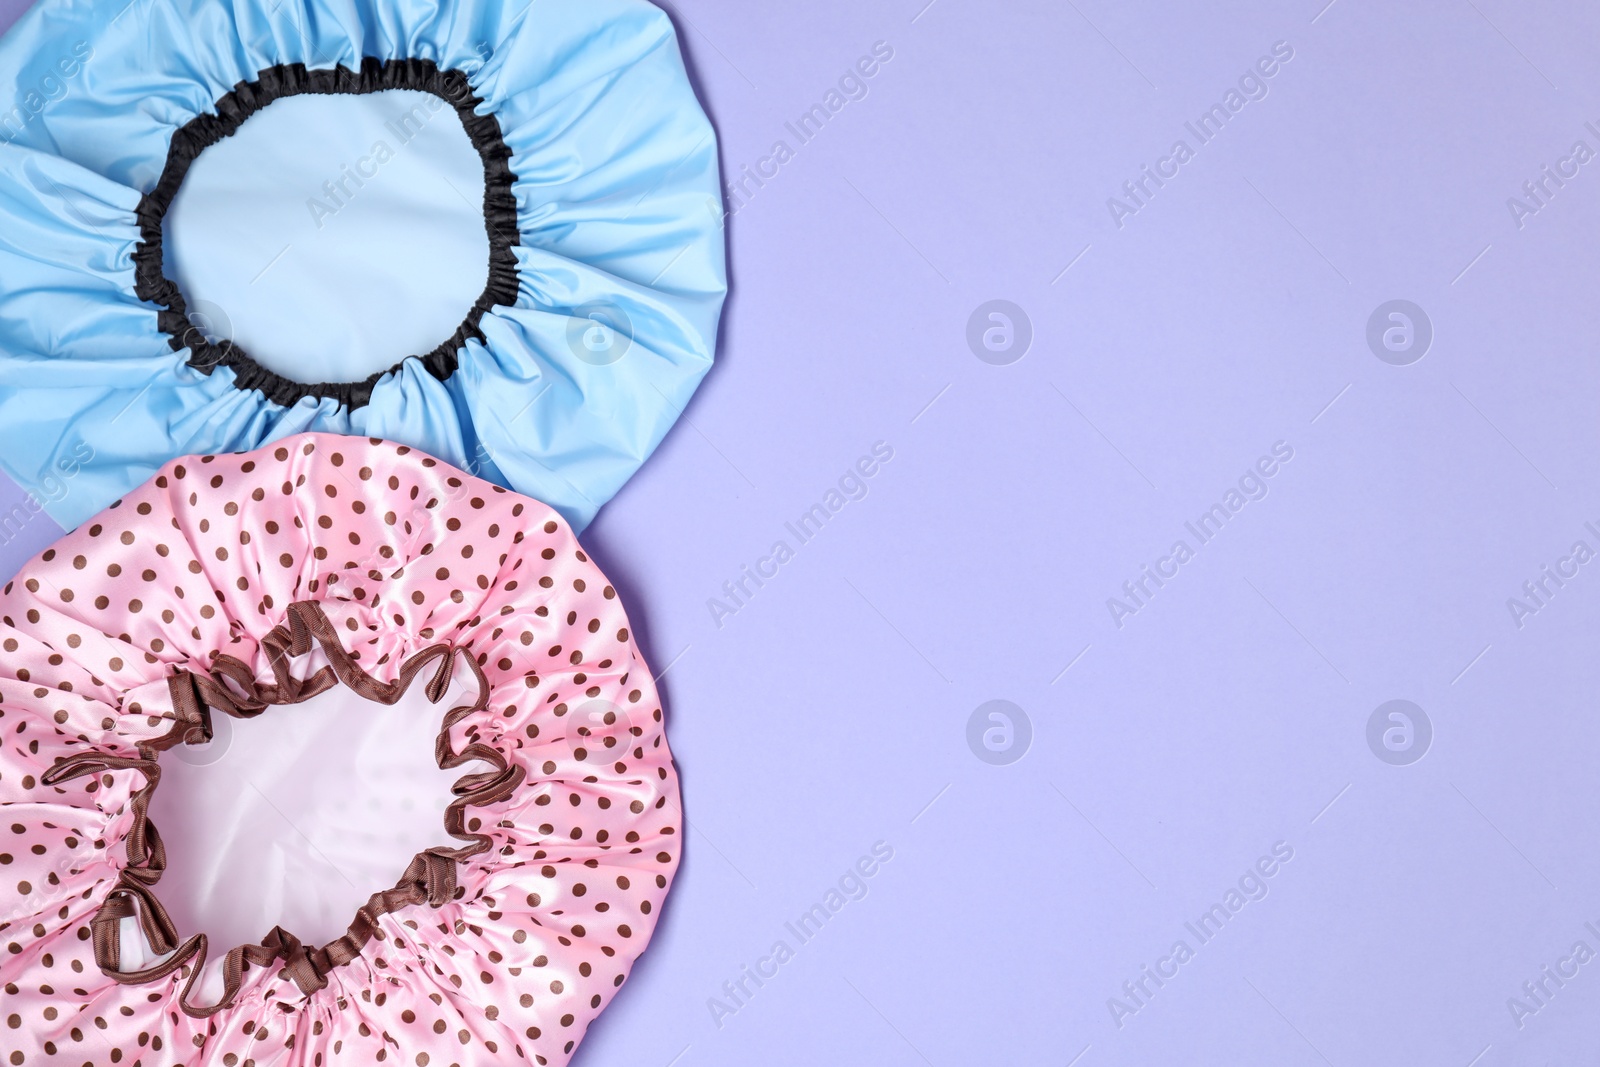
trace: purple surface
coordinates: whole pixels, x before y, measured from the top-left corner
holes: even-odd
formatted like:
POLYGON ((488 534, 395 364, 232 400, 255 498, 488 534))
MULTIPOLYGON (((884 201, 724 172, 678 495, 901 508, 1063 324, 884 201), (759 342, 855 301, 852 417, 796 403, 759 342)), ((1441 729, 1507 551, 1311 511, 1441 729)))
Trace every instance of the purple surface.
MULTIPOLYGON (((28 491, 0 472, 0 570, 8 579, 24 561, 41 551, 61 535, 62 530, 42 508, 48 496, 42 488, 36 492, 28 491)), ((59 484, 70 492, 71 481, 59 484)))
POLYGON ((688 0, 672 8, 732 180, 787 142, 787 160, 746 189, 728 227, 734 283, 717 366, 672 436, 586 537, 624 595, 665 688, 691 825, 685 864, 652 949, 577 1057, 583 1066, 782 1064, 1568 1064, 1591 1061, 1600 1009, 1600 958, 1548 980, 1579 941, 1600 953, 1596 692, 1600 562, 1557 585, 1544 577, 1580 540, 1600 552, 1594 278, 1600 163, 1583 166, 1521 223, 1507 203, 1581 141, 1600 152, 1600 11, 1572 0, 1527 7, 1506 0, 1165 3, 746 3, 688 0), (1015 301, 1032 320, 1032 349, 1009 366, 977 359, 966 341, 969 315, 992 299, 1015 301), (993 766, 968 747, 968 718, 994 699, 1013 701, 1031 720, 1031 747, 1019 762, 993 766), (1397 366, 1368 348, 1368 317, 1396 298, 1420 304, 1434 330, 1424 358, 1397 366), (1421 707, 1433 731, 1422 760, 1397 766, 1368 744, 1368 719, 1396 698, 1421 707), (1281 40, 1294 56, 1204 145, 1187 129, 1281 40), (788 128, 881 40, 894 54, 807 144, 788 128), (1188 528, 1281 440, 1294 454, 1204 545, 1188 528), (804 544, 788 529, 880 440, 894 455, 804 544), (803 944, 788 927, 881 840, 894 854, 803 944), (1118 225, 1106 203, 1182 138, 1194 155, 1118 225), (1139 606, 1121 592, 1183 539, 1193 555, 1139 606), (1205 942, 1188 928, 1242 879, 1256 894, 1205 942), (782 541, 793 554, 739 605, 722 591, 782 541), (737 1001, 725 991, 781 940, 794 954, 737 1001), (1193 952, 1160 987, 1145 976, 1183 940, 1193 952), (1267 879, 1246 874, 1281 841, 1294 855, 1267 879), (1139 608, 1114 622, 1108 597, 1139 608))

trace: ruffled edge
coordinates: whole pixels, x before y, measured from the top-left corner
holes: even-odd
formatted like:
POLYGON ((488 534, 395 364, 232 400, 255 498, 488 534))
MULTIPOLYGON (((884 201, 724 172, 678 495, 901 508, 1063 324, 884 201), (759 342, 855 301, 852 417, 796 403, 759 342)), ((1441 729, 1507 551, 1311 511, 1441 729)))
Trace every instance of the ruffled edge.
POLYGON ((165 167, 155 187, 141 198, 136 212, 142 239, 133 254, 136 296, 166 309, 158 312, 158 325, 174 351, 191 350, 188 365, 209 376, 218 365, 232 368, 237 389, 262 392, 269 401, 288 408, 307 397, 335 399, 342 408, 357 409, 369 403, 376 384, 414 358, 440 382, 453 376, 468 338, 487 343, 479 323, 494 306, 514 306, 519 292, 516 255, 512 250, 520 241, 510 150, 496 116, 475 110, 481 103, 464 71, 441 67, 427 59, 381 60, 367 56, 357 72, 341 65, 326 69, 310 69, 303 63, 279 64, 260 71, 255 82, 241 82, 216 102, 215 114, 201 114, 173 132, 165 167), (454 108, 472 144, 483 160, 485 179, 483 212, 490 247, 487 285, 452 336, 425 354, 409 356, 359 382, 305 384, 263 367, 233 341, 211 342, 188 318, 187 303, 178 285, 164 273, 163 221, 191 165, 204 150, 236 132, 247 119, 276 100, 299 95, 367 94, 392 89, 420 90, 438 97, 454 108))
POLYGON ((393 888, 373 894, 341 937, 313 949, 277 925, 258 944, 234 946, 223 959, 224 995, 213 1005, 193 1006, 188 999, 205 968, 209 939, 201 932, 183 941, 153 889, 166 868, 165 847, 147 812, 160 778, 159 753, 180 744, 199 744, 211 740, 213 711, 244 719, 258 715, 270 706, 303 702, 342 682, 365 698, 390 705, 399 701, 426 666, 439 661, 424 690, 431 702, 444 698, 461 649, 442 642, 416 652, 402 663, 396 681, 380 682, 357 664, 319 604, 305 600, 288 605, 286 622, 274 627, 261 641, 276 680, 261 685, 245 662, 222 652, 213 656, 209 674, 181 670, 167 678, 176 721, 168 733, 137 745, 139 758, 90 751, 59 759, 41 778, 41 785, 55 786, 82 776, 117 770, 136 770, 146 781, 131 797, 132 822, 125 839, 128 862, 90 924, 95 961, 107 977, 127 985, 159 981, 187 964, 191 970, 176 1003, 190 1017, 205 1018, 232 1006, 241 987, 245 968, 283 962, 282 971, 306 996, 327 987, 329 971, 356 960, 379 929, 379 917, 419 903, 437 908, 461 895, 456 865, 493 847, 491 836, 466 830, 465 808, 496 803, 509 797, 525 778, 525 770, 494 747, 474 740, 457 753, 452 746, 450 732, 462 719, 487 708, 492 688, 472 656, 461 656, 479 685, 476 699, 446 712, 434 745, 438 767, 448 770, 478 760, 494 769, 466 774, 455 782, 444 818, 445 832, 468 845, 428 848, 415 856, 393 888), (120 921, 136 917, 153 951, 168 958, 136 972, 120 971, 120 921), (291 659, 310 652, 318 646, 329 662, 304 680, 291 674, 291 659))

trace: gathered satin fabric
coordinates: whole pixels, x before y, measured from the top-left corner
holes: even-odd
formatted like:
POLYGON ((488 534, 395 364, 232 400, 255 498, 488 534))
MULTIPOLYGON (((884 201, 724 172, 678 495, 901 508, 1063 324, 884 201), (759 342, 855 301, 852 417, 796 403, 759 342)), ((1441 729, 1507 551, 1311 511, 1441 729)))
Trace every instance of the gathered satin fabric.
POLYGON ((659 443, 710 366, 726 284, 716 141, 690 87, 670 20, 643 0, 464 0, 446 5, 409 0, 42 0, 0 42, 0 463, 25 488, 66 486, 40 495, 51 516, 70 530, 178 454, 246 450, 305 430, 367 435, 409 443, 462 468, 545 501, 580 530, 659 443), (314 395, 281 405, 222 365, 204 374, 158 325, 158 307, 135 293, 140 204, 160 181, 175 134, 239 86, 300 64, 314 72, 420 60, 465 76, 509 148, 515 216, 514 299, 488 308, 443 380, 415 357, 398 363, 357 406, 314 395), (620 313, 604 320, 627 334, 627 351, 614 362, 584 358, 580 341, 595 305, 620 313))
POLYGON ((302 433, 246 454, 190 456, 164 465, 153 479, 28 563, 0 596, 0 801, 7 827, 0 845, 0 976, 7 1018, 0 1046, 23 1062, 302 1065, 340 1064, 567 1063, 585 1030, 621 986, 652 933, 681 852, 678 787, 656 691, 615 592, 554 510, 398 444, 302 433), (168 850, 149 806, 176 746, 201 743, 223 719, 260 717, 342 685, 384 705, 419 687, 440 706, 435 762, 460 774, 436 841, 378 886, 342 936, 324 944, 277 925, 246 945, 215 945, 173 921, 160 902, 168 850), (204 961, 221 959, 225 982, 215 1000, 196 990, 204 961), (446 701, 458 670, 468 695, 446 701))

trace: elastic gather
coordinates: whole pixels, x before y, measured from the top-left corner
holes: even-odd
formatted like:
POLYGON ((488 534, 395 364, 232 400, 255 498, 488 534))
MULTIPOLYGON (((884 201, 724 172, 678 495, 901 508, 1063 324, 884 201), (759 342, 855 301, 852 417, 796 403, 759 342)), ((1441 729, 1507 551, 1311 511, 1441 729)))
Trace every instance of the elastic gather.
POLYGON ((215 1005, 194 1006, 188 998, 204 967, 208 949, 207 935, 197 933, 183 942, 153 889, 167 866, 165 848, 146 812, 160 778, 159 751, 210 738, 213 711, 244 719, 261 714, 269 706, 302 702, 342 682, 367 699, 391 705, 400 700, 424 669, 439 661, 424 691, 436 703, 448 689, 459 650, 443 642, 427 647, 405 660, 394 683, 379 682, 360 667, 346 649, 319 604, 298 601, 288 606, 287 619, 262 639, 276 682, 261 685, 242 661, 225 654, 215 655, 210 673, 180 671, 168 677, 176 721, 169 733, 138 746, 140 759, 90 751, 62 759, 41 777, 44 785, 56 785, 82 776, 118 770, 136 770, 146 781, 131 798, 132 824, 126 842, 128 863, 90 923, 95 960, 106 975, 123 984, 155 981, 186 965, 192 967, 178 1002, 190 1017, 210 1016, 232 1005, 248 965, 267 966, 281 959, 284 973, 307 995, 326 986, 328 972, 359 957, 366 943, 377 933, 380 916, 413 905, 441 906, 458 895, 457 864, 492 847, 489 835, 467 832, 464 811, 469 806, 493 804, 510 796, 526 775, 495 748, 475 741, 456 753, 449 734, 461 719, 487 708, 490 686, 473 657, 463 655, 479 686, 475 701, 448 710, 435 740, 436 763, 443 770, 482 760, 494 769, 468 774, 455 781, 444 819, 445 832, 467 845, 429 848, 414 857, 394 887, 371 895, 342 936, 318 948, 308 948, 289 932, 275 926, 259 944, 236 946, 223 958, 224 995, 215 1005), (137 916, 153 951, 169 958, 137 972, 120 971, 120 920, 137 916), (310 653, 315 641, 330 663, 303 680, 290 673, 290 659, 310 653))
POLYGON ((460 351, 469 339, 485 340, 479 323, 492 307, 514 305, 519 291, 514 247, 520 244, 510 151, 496 116, 475 110, 484 101, 475 94, 465 71, 441 68, 427 59, 381 60, 367 57, 355 72, 341 65, 328 69, 308 69, 303 63, 281 64, 261 70, 255 82, 241 82, 216 102, 216 114, 199 115, 174 132, 166 163, 157 185, 140 199, 137 214, 142 238, 134 253, 136 296, 162 307, 157 321, 174 351, 190 349, 188 365, 208 375, 219 365, 232 368, 239 390, 260 390, 270 402, 288 407, 306 397, 331 398, 350 410, 367 405, 377 382, 413 358, 441 382, 457 370, 460 351), (483 161, 485 175, 484 216, 490 251, 487 285, 452 336, 426 354, 410 356, 360 382, 307 384, 282 376, 260 365, 241 347, 230 340, 210 341, 188 318, 187 303, 177 284, 164 273, 163 221, 191 165, 205 149, 234 134, 249 117, 277 99, 299 95, 367 94, 394 89, 420 90, 439 97, 454 108, 470 140, 483 161))

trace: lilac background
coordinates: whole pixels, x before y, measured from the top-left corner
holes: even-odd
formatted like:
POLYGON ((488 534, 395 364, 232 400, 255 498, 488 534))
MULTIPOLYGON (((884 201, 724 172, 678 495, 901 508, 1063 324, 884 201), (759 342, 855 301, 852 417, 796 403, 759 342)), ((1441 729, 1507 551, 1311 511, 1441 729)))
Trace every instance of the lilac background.
MULTIPOLYGON (((1505 202, 1600 122, 1599 12, 1591 4, 1468 0, 1161 3, 1070 0, 746 3, 682 0, 672 10, 732 179, 784 140, 797 152, 728 222, 733 284, 717 366, 672 436, 585 538, 624 594, 665 690, 691 825, 685 865, 651 949, 577 1057, 583 1067, 778 1064, 1572 1064, 1593 1062, 1600 961, 1589 963, 1518 1029, 1506 1002, 1600 923, 1596 626, 1600 623, 1600 564, 1590 564, 1519 630, 1505 602, 1600 522, 1594 279, 1600 164, 1590 164, 1520 229, 1505 202), (1277 40, 1295 53, 1254 101, 1119 230, 1105 201, 1156 159, 1277 40), (1256 461, 1281 439, 1295 457, 1120 630, 1105 606, 1256 461), (1031 351, 1009 367, 980 362, 964 339, 969 314, 995 297, 1020 304, 1035 330, 1031 351), (1410 767, 1382 763, 1367 746, 1368 716, 1395 697, 1416 701, 1433 722, 1432 749, 1410 767), (1009 767, 984 764, 967 747, 967 718, 989 699, 1014 700, 1032 721, 1032 749, 1009 767), (1367 317, 1395 297, 1422 305, 1436 334, 1421 362, 1392 367, 1367 348, 1367 317), (1186 928, 1279 840, 1295 854, 1213 941, 1202 946, 1186 928), (809 145, 785 129, 880 40, 895 54, 809 145), (807 545, 785 530, 880 439, 895 455, 807 545), (895 856, 805 945, 785 929, 879 840, 895 856), (1182 937, 1196 955, 1119 1029, 1106 1003, 1182 937), (796 556, 719 627, 707 604, 781 538, 796 556), (783 939, 796 955, 719 1026, 706 1003, 783 939)), ((54 535, 41 517, 4 554, 8 572, 54 535)))

